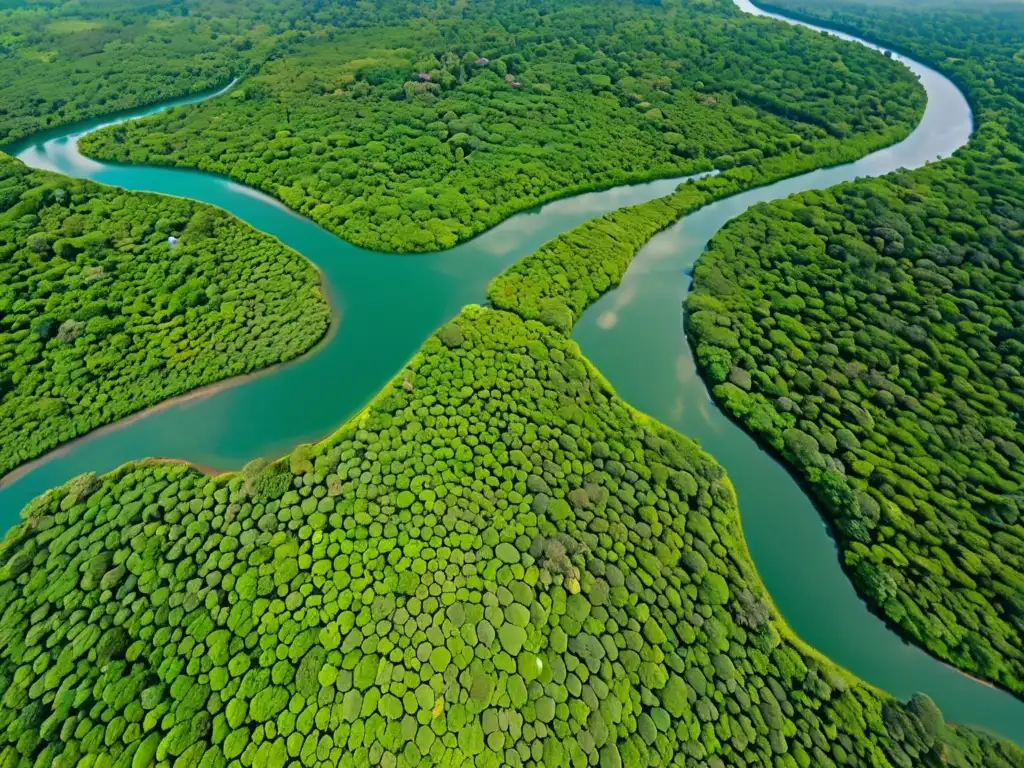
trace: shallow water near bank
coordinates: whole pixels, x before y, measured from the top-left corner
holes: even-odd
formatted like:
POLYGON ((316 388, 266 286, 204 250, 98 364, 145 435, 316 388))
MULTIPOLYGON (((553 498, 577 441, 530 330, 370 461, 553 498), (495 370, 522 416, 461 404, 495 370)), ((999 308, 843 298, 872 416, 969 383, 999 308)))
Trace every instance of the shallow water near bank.
MULTIPOLYGON (((133 189, 185 196, 217 205, 299 251, 323 270, 327 295, 337 310, 335 336, 306 357, 202 397, 184 399, 51 453, 14 481, 0 487, 0 523, 9 528, 25 501, 83 471, 106 471, 126 461, 147 456, 169 456, 220 469, 236 469, 253 457, 285 455, 298 443, 319 439, 354 413, 399 370, 429 334, 467 303, 483 301, 486 282, 504 268, 559 233, 605 212, 668 194, 680 180, 664 180, 569 198, 517 216, 462 246, 440 253, 413 256, 369 252, 350 245, 263 194, 223 178, 199 172, 97 163, 77 153, 78 136, 112 122, 109 117, 40 135, 8 149, 30 165, 133 189)), ((930 99, 919 128, 906 141, 849 165, 807 174, 729 198, 698 211, 655 238, 639 253, 621 285, 584 314, 574 334, 584 351, 629 403, 699 441, 727 470, 737 490, 745 534, 759 572, 784 617, 805 641, 869 682, 904 699, 919 689, 931 695, 950 719, 981 725, 1024 744, 1024 705, 1009 695, 977 682, 903 642, 865 608, 840 568, 833 544, 816 510, 788 473, 717 409, 697 374, 683 331, 681 304, 690 283, 683 270, 694 263, 715 231, 752 204, 902 167, 915 167, 964 145, 971 132, 971 114, 963 95, 941 74, 897 56, 919 74, 930 99)), ((190 98, 117 116, 126 120, 203 98, 190 98)), ((734 0, 744 11, 760 13, 746 0, 734 0)))

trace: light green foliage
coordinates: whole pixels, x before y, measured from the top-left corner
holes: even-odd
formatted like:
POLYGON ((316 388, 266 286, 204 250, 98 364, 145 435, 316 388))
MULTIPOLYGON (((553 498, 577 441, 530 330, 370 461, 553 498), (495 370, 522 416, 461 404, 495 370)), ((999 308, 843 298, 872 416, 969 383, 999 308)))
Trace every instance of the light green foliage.
POLYGON ((713 764, 771 764, 781 748, 804 751, 815 764, 942 765, 942 756, 955 755, 959 765, 987 766, 958 745, 961 738, 1023 766, 1011 748, 946 728, 931 702, 918 700, 910 707, 885 699, 789 640, 768 608, 741 541, 734 495, 720 468, 687 439, 635 413, 596 376, 571 340, 542 324, 496 310, 467 307, 458 318, 465 342, 455 349, 432 336, 406 369, 416 384, 410 393, 399 376, 366 412, 308 453, 313 469, 292 475, 288 459, 258 470, 287 475, 287 487, 253 495, 240 475, 211 479, 182 466, 148 462, 56 490, 35 501, 0 548, 0 689, 0 755, 12 765, 28 765, 47 749, 64 756, 150 754, 179 766, 207 754, 211 765, 244 765, 255 749, 258 764, 284 764, 286 754, 316 768, 344 765, 526 765, 520 755, 618 765, 686 764, 696 754, 713 764), (583 491, 591 503, 554 518, 536 512, 526 480, 535 471, 554 501, 583 491), (90 574, 123 563, 127 572, 105 599, 90 574), (694 478, 695 498, 687 503, 654 465, 694 478), (682 557, 650 558, 656 548, 699 557, 704 566, 700 590, 682 557), (304 502, 326 498, 328 475, 345 478, 326 517, 304 502), (397 476, 434 495, 400 506, 397 476), (671 524, 655 529, 619 495, 627 494, 671 524), (453 459, 456 440, 482 449, 473 465, 453 459), (598 579, 627 597, 592 603, 598 579), (715 546, 689 530, 698 517, 714 526, 715 546), (145 729, 103 726, 149 712, 145 729), (47 718, 74 715, 76 727, 45 731, 47 718), (214 673, 226 659, 233 673, 213 686, 214 673), (398 589, 405 573, 415 573, 412 589, 398 589), (540 567, 538 560, 565 559, 561 567, 540 567), (269 514, 279 522, 275 528, 257 524, 269 514), (11 569, 16 557, 33 561, 11 569))
MULTIPOLYGON (((923 91, 906 70, 860 47, 744 15, 727 2, 687 2, 682 9, 652 3, 539 0, 444 4, 429 11, 406 0, 360 4, 306 4, 288 9, 300 34, 268 33, 261 66, 231 93, 215 100, 85 136, 81 148, 95 157, 196 167, 224 174, 265 191, 355 244, 388 251, 440 250, 467 239, 512 214, 556 197, 608 186, 715 167, 749 169, 788 155, 844 145, 863 155, 866 143, 890 142, 908 132, 923 106, 923 91)), ((564 304, 545 308, 552 325, 567 322, 564 304)), ((247 3, 238 14, 254 13, 247 3)), ((256 60, 256 49, 242 58, 256 60)))
POLYGON ((834 525, 845 564, 864 596, 906 635, 942 659, 1024 696, 1024 225, 1024 104, 1020 103, 1024 74, 1012 61, 1024 23, 1022 9, 1006 7, 970 14, 948 9, 931 14, 834 1, 828 19, 909 50, 943 68, 966 87, 975 107, 976 135, 956 157, 912 172, 846 184, 752 209, 719 232, 697 264, 686 324, 703 368, 715 382, 714 395, 725 408, 803 474, 834 525), (720 375, 713 369, 720 353, 729 353, 731 369, 720 375))
POLYGON ((20 161, 0 156, 0 475, 67 440, 153 404, 205 384, 292 358, 309 349, 327 330, 330 312, 319 291, 317 271, 297 254, 224 213, 201 204, 175 198, 129 192, 26 168, 20 161), (172 249, 170 235, 180 239, 172 249))
MULTIPOLYGON (((638 55, 632 63, 646 79, 645 52, 654 51, 658 81, 636 86, 653 99, 641 120, 609 124, 592 99, 620 82, 618 45, 590 8, 546 8, 585 22, 570 46, 558 35, 527 49, 540 14, 510 6, 529 23, 487 39, 473 23, 488 6, 463 6, 459 24, 423 19, 421 35, 476 35, 490 46, 515 35, 525 54, 493 56, 496 68, 523 65, 526 90, 494 90, 482 71, 459 81, 444 49, 433 49, 445 92, 390 87, 409 75, 393 61, 407 50, 364 51, 377 60, 327 93, 321 80, 342 54, 299 44, 303 28, 276 53, 327 54, 321 74, 282 54, 232 98, 223 135, 204 123, 210 111, 184 112, 189 141, 217 141, 257 125, 269 156, 239 158, 236 176, 269 166, 291 185, 273 191, 300 209, 333 184, 306 172, 353 173, 351 169, 293 162, 294 149, 323 135, 323 104, 303 114, 303 98, 337 97, 342 118, 358 99, 373 130, 403 148, 401 106, 418 118, 447 99, 492 99, 505 115, 509 104, 544 107, 545 82, 527 77, 539 61, 587 86, 555 101, 573 127, 596 113, 595 130, 616 140, 616 154, 554 146, 550 157, 515 165, 476 130, 446 136, 467 175, 452 174, 448 159, 430 168, 468 189, 507 165, 514 181, 532 180, 505 200, 487 186, 496 218, 553 192, 618 178, 607 164, 637 157, 630 174, 649 175, 665 143, 673 145, 673 168, 706 162, 671 134, 693 104, 725 113, 693 124, 722 132, 707 147, 758 134, 767 151, 714 159, 728 171, 653 204, 580 228, 576 247, 548 246, 530 258, 529 280, 519 277, 506 311, 470 307, 434 337, 365 412, 317 447, 216 480, 184 467, 155 462, 132 465, 100 478, 86 476, 34 501, 0 548, 0 765, 90 766, 156 759, 159 766, 530 765, 660 766, 734 765, 1023 766, 1020 751, 968 730, 947 728, 931 702, 898 703, 859 683, 793 640, 768 603, 743 547, 734 495, 722 469, 692 443, 623 404, 564 334, 587 304, 616 281, 643 240, 685 211, 731 192, 820 164, 851 158, 906 133, 912 108, 887 125, 876 111, 865 125, 843 124, 865 111, 857 81, 880 62, 813 36, 758 22, 747 29, 725 1, 616 29, 638 55), (759 45, 779 33, 769 55, 741 50, 729 82, 688 84, 690 63, 664 71, 666 54, 709 59, 698 38, 665 39, 705 12, 736 41, 759 45), (795 55, 842 66, 788 82, 786 106, 748 88, 744 66, 772 67, 776 80, 807 69, 779 64, 795 55), (807 92, 855 88, 820 113, 807 92), (297 121, 298 136, 280 134, 282 104, 297 121), (612 256, 606 283, 595 284, 589 267, 612 256), (644 141, 626 144, 614 131, 638 126, 644 141), (564 178, 554 172, 562 161, 575 164, 564 178), (625 249, 600 240, 624 235, 625 249), (660 39, 682 47, 656 52, 660 39), (796 140, 778 141, 783 126, 796 140)), ((342 213, 376 238, 376 225, 409 247, 429 247, 466 234, 465 226, 420 226, 442 220, 428 203, 440 190, 407 191, 404 178, 372 200, 378 209, 342 213), (412 240, 384 207, 408 192, 417 228, 436 240, 412 240)), ((373 158, 374 173, 430 177, 426 171, 373 158)), ((916 90, 899 74, 892 89, 917 108, 916 90)), ((664 12, 609 4, 608 15, 664 12)), ((324 154, 350 146, 345 135, 324 142, 324 154)), ((337 211, 312 211, 338 227, 337 211)), ((349 176, 370 189, 363 168, 349 176)), ((206 146, 193 150, 227 163, 206 146)))
MULTIPOLYGON (((493 281, 488 288, 488 297, 495 307, 514 311, 526 318, 537 319, 563 331, 568 331, 590 303, 619 283, 637 249, 654 234, 676 220, 680 214, 680 208, 673 204, 675 197, 667 197, 611 213, 563 234, 512 266, 493 281)), ((690 192, 690 184, 683 188, 690 192)))

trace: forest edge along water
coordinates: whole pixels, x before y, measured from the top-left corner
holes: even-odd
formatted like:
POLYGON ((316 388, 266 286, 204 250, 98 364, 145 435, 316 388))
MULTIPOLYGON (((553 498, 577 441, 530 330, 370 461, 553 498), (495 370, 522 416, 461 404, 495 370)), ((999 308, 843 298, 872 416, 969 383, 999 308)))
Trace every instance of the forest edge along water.
MULTIPOLYGON (((979 725, 1020 742, 1024 739, 1024 706, 1011 695, 965 675, 903 640, 865 606, 843 571, 825 522, 795 479, 713 403, 694 361, 683 331, 683 302, 689 290, 689 271, 713 235, 730 220, 755 204, 865 176, 876 176, 902 168, 913 168, 951 154, 966 143, 972 132, 972 117, 965 96, 944 76, 906 57, 893 56, 916 72, 928 93, 928 109, 918 128, 905 141, 845 166, 819 170, 728 198, 695 212, 653 238, 635 257, 620 286, 591 306, 576 326, 573 335, 591 361, 605 374, 622 397, 636 407, 696 440, 724 466, 737 492, 745 537, 758 571, 784 618, 801 639, 870 683, 905 699, 918 689, 932 696, 950 719, 979 725)), ((736 0, 744 10, 781 19, 777 14, 765 14, 744 0, 736 0)))
MULTIPOLYGON (((198 172, 96 163, 77 152, 78 138, 111 122, 110 117, 28 139, 9 149, 29 165, 133 189, 188 197, 219 206, 301 252, 321 271, 323 292, 335 318, 326 340, 301 357, 286 364, 214 384, 163 403, 70 442, 0 479, 0 500, 12 523, 17 510, 37 494, 83 471, 106 471, 144 455, 178 456, 198 465, 227 470, 237 468, 252 458, 287 453, 298 443, 319 440, 358 410, 402 366, 431 332, 466 304, 481 300, 487 282, 504 268, 562 232, 609 211, 664 196, 687 177, 665 179, 566 198, 513 217, 466 244, 443 252, 417 255, 370 252, 348 244, 263 193, 218 176, 198 172), (260 412, 258 424, 250 416, 260 412)), ((153 113, 161 107, 151 107, 121 116, 124 120, 153 113)), ((170 103, 165 108, 196 102, 194 97, 170 103)))
MULTIPOLYGON (((486 283, 502 269, 560 233, 606 212, 670 193, 682 179, 667 179, 566 198, 518 215, 459 247, 437 253, 412 256, 365 251, 340 240, 266 195, 220 177, 193 171, 97 163, 77 153, 76 138, 101 126, 192 103, 211 95, 187 98, 38 135, 8 149, 30 165, 133 189, 185 196, 219 206, 302 253, 322 270, 325 295, 335 309, 330 339, 294 362, 214 385, 92 433, 49 454, 0 486, 0 508, 7 528, 27 500, 85 470, 105 471, 143 456, 168 456, 204 468, 235 469, 254 457, 286 455, 296 444, 318 440, 359 410, 407 360, 430 332, 457 313, 464 304, 481 301, 486 283)), ((947 156, 968 141, 973 126, 967 100, 948 79, 915 61, 896 56, 919 76, 928 94, 928 108, 920 125, 906 140, 847 165, 812 172, 723 199, 688 216, 650 241, 638 254, 620 287, 589 308, 573 334, 587 355, 630 404, 699 441, 725 467, 738 493, 745 536, 758 571, 783 615, 800 638, 868 682, 904 699, 917 690, 929 694, 951 720, 980 725, 1024 745, 1024 702, 969 678, 900 639, 866 608, 843 573, 824 524, 805 493, 784 469, 713 405, 695 367, 682 328, 682 302, 690 283, 686 273, 718 228, 751 205, 862 176, 882 174, 947 156)), ((757 9, 747 0, 734 0, 743 11, 780 18, 757 9)))

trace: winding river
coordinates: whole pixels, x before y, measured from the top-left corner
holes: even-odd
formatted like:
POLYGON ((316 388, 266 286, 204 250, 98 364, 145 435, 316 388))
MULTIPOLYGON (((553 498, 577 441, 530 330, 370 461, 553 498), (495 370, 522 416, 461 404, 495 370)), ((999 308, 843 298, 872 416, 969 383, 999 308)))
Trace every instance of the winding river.
MULTIPOLYGON (((220 469, 235 469, 254 457, 284 455, 298 443, 319 439, 357 411, 406 361, 430 333, 467 303, 483 301, 485 284, 502 269, 556 235, 605 212, 668 194, 681 179, 669 179, 568 198, 516 216, 466 244, 440 253, 415 256, 366 252, 341 240, 263 194, 217 176, 193 171, 97 163, 78 153, 77 138, 102 126, 193 103, 199 96, 47 132, 5 149, 30 165, 133 189, 191 197, 223 208, 299 251, 319 267, 337 318, 331 335, 312 352, 287 365, 163 405, 69 444, 14 474, 0 489, 0 526, 11 527, 27 500, 85 470, 105 471, 142 456, 169 456, 220 469)), ((973 131, 967 100, 950 81, 925 65, 895 56, 920 77, 929 105, 919 127, 905 141, 844 166, 812 172, 711 204, 655 237, 639 252, 620 286, 589 309, 573 333, 587 355, 631 404, 697 440, 727 469, 739 495, 744 531, 758 570, 786 620, 803 639, 863 679, 903 699, 920 690, 930 694, 950 720, 979 725, 1024 745, 1024 702, 959 673, 901 640, 867 609, 840 568, 833 543, 817 511, 792 477, 714 406, 696 368, 682 329, 681 304, 690 284, 686 273, 719 227, 754 204, 860 177, 920 166, 962 147, 973 131)), ((733 0, 745 12, 795 22, 758 10, 748 0, 733 0)))

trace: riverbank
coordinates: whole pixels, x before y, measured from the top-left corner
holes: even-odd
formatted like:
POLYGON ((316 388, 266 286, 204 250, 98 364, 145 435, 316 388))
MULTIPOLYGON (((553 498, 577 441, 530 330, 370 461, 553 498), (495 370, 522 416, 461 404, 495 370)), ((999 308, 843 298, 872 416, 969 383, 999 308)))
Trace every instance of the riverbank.
MULTIPOLYGON (((856 573, 848 567, 839 544, 833 514, 823 503, 806 477, 760 434, 749 432, 745 423, 717 402, 712 392, 715 382, 710 381, 706 370, 698 366, 696 372, 715 408, 739 430, 749 435, 763 454, 778 466, 782 468, 806 497, 819 515, 832 547, 833 553, 843 573, 852 585, 856 585, 856 573)), ((1017 694, 1008 688, 956 667, 921 644, 900 625, 892 622, 880 607, 867 601, 858 593, 866 609, 909 647, 922 651, 951 671, 994 690, 1016 698, 1017 694)))
POLYGON ((693 438, 725 468, 739 496, 744 535, 758 571, 785 620, 805 642, 858 677, 903 699, 920 690, 934 698, 949 719, 980 725, 1024 744, 1024 707, 1010 693, 978 683, 903 640, 867 608, 840 567, 833 542, 818 511, 790 474, 715 406, 699 376, 683 327, 682 304, 690 287, 688 273, 713 235, 727 222, 751 206, 806 190, 828 187, 863 176, 878 176, 903 168, 915 168, 952 154, 969 140, 974 121, 966 98, 947 77, 913 60, 906 60, 929 92, 929 107, 920 127, 904 142, 845 167, 821 170, 724 200, 695 212, 650 241, 635 258, 620 285, 588 309, 573 332, 587 357, 605 373, 624 400, 674 429, 693 438))
MULTIPOLYGON (((192 104, 225 95, 240 82, 237 77, 224 86, 206 93, 175 100, 165 105, 158 105, 112 116, 81 126, 81 130, 49 131, 41 134, 38 140, 20 143, 11 148, 28 164, 74 175, 85 175, 102 182, 109 173, 113 183, 129 187, 150 189, 165 194, 192 199, 196 198, 197 188, 187 183, 187 179, 200 178, 209 183, 212 178, 217 188, 250 196, 256 203, 271 204, 286 216, 295 217, 288 225, 311 223, 288 208, 278 199, 258 190, 242 187, 224 175, 180 171, 160 172, 142 167, 115 163, 99 164, 79 154, 78 141, 106 127, 156 114, 170 108, 192 104), (184 188, 138 187, 129 182, 137 176, 155 173, 164 174, 167 179, 182 180, 184 188)), ((863 139, 856 147, 834 139, 822 139, 817 154, 805 155, 801 150, 765 158, 756 174, 750 167, 729 169, 723 176, 723 185, 727 178, 733 186, 715 189, 713 195, 685 208, 687 212, 718 197, 771 182, 783 176, 794 175, 811 168, 840 164, 852 161, 865 151, 891 145, 906 136, 902 126, 863 139)), ((629 191, 651 189, 651 195, 641 195, 642 199, 658 197, 669 192, 680 182, 694 176, 661 179, 569 197, 563 189, 552 192, 554 202, 537 209, 541 212, 558 209, 563 203, 568 207, 585 198, 607 198, 610 202, 621 196, 621 200, 593 212, 599 214, 629 204, 629 191)), ((374 286, 363 286, 343 268, 329 280, 323 270, 333 254, 324 259, 306 258, 320 269, 322 286, 329 281, 334 283, 323 294, 330 301, 333 294, 335 306, 345 304, 358 314, 364 298, 384 282, 379 274, 373 276, 374 286), (357 291, 361 294, 357 300, 354 295, 357 291)), ((534 213, 529 211, 514 216, 463 245, 443 252, 424 254, 418 258, 443 260, 451 255, 474 252, 476 245, 500 239, 507 229, 513 228, 513 222, 534 217, 534 213)), ((15 469, 0 480, 0 487, 9 486, 46 465, 47 455, 54 458, 69 457, 65 449, 59 453, 49 453, 15 469)), ((397 255, 368 251, 336 239, 328 246, 329 233, 321 229, 315 237, 326 246, 324 250, 340 247, 358 259, 378 259, 397 255)), ((213 397, 245 383, 252 374, 247 372, 223 381, 223 388, 211 382, 196 393, 200 397, 213 397)), ((113 422, 128 427, 138 424, 139 417, 158 414, 163 409, 151 407, 113 422)), ((386 378, 389 372, 379 365, 376 369, 376 380, 361 387, 364 398, 370 396, 386 378)), ((479 300, 483 292, 476 293, 460 292, 461 301, 448 304, 448 317, 466 302, 479 300)), ((181 393, 164 402, 164 408, 171 410, 196 401, 181 393)), ((420 342, 445 317, 435 315, 429 326, 421 326, 419 338, 407 338, 411 342, 420 342)), ((305 255, 309 250, 309 237, 284 242, 305 255)), ((298 443, 319 439, 324 433, 323 427, 315 433, 306 430, 298 438, 298 443)), ((240 215, 261 229, 280 238, 281 233, 267 228, 265 221, 240 215)), ((328 345, 318 344, 294 360, 317 356, 328 345)), ((207 455, 201 461, 216 466, 230 466, 234 463, 207 455)), ((482 288, 491 277, 513 260, 501 261, 480 283, 482 288)), ((76 449, 82 446, 77 441, 100 433, 108 424, 75 438, 76 449)), ((372 264, 354 264, 350 260, 348 266, 357 270, 373 270, 372 264)), ((339 414, 342 418, 366 399, 350 402, 349 411, 339 414)), ((283 438, 275 447, 278 452, 289 447, 283 438)), ((522 248, 509 256, 525 255, 531 251, 522 248)), ((238 216, 242 212, 229 205, 223 207, 238 216)), ((412 271, 405 264, 395 267, 405 273, 412 271)), ((719 172, 712 170, 699 172, 698 177, 719 172)), ((379 292, 385 296, 394 285, 389 285, 379 292)), ((199 198, 216 205, 223 200, 199 198)), ((173 450, 161 450, 163 455, 176 455, 173 450)), ((375 316, 385 314, 380 308, 374 308, 375 316)), ((118 457, 124 462, 132 457, 122 454, 118 457)), ((401 280, 401 276, 391 275, 391 282, 401 280)), ((341 322, 333 311, 335 326, 341 322)), ((406 348, 410 353, 415 347, 410 343, 406 348)), ((707 167, 706 161, 693 167, 707 167)), ((254 457, 247 454, 240 463, 254 457)), ((562 231, 571 229, 570 220, 562 231)), ((394 364, 402 362, 395 356, 394 364)), ((534 241, 537 246, 545 241, 534 241)))

